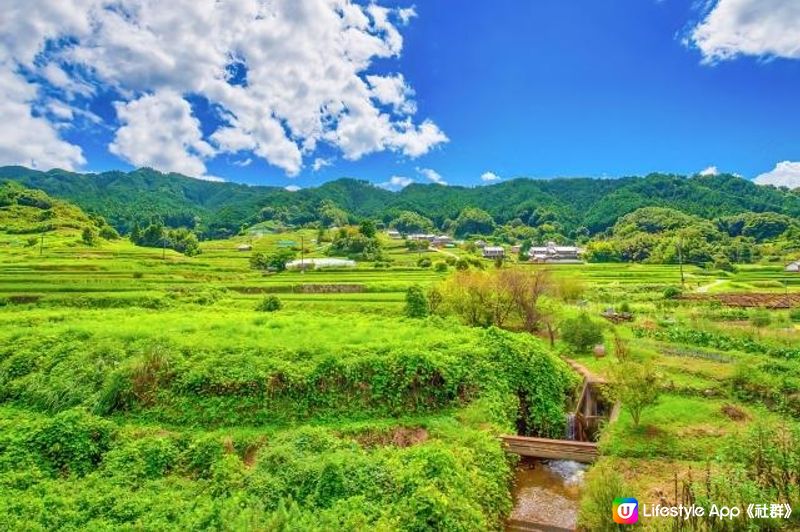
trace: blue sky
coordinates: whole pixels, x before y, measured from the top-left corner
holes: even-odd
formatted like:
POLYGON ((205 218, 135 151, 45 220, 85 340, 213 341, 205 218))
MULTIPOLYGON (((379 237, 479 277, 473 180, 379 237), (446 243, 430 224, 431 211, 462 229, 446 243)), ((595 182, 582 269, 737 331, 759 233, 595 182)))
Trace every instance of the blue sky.
POLYGON ((612 0, 495 1, 481 4, 437 1, 370 4, 338 0, 304 0, 299 3, 276 2, 272 26, 255 24, 256 0, 230 0, 224 13, 212 2, 177 2, 162 10, 147 0, 124 1, 124 17, 96 0, 64 0, 33 15, 21 0, 14 0, 6 23, 37 17, 36 33, 4 30, 0 59, 0 96, 15 89, 17 107, 0 104, 0 118, 19 124, 21 132, 0 140, 0 162, 95 171, 151 166, 207 178, 259 184, 306 187, 344 176, 362 178, 395 189, 412 181, 470 185, 522 176, 541 178, 564 176, 618 177, 659 171, 691 174, 705 170, 735 173, 767 183, 800 186, 800 85, 800 7, 792 0, 612 0))

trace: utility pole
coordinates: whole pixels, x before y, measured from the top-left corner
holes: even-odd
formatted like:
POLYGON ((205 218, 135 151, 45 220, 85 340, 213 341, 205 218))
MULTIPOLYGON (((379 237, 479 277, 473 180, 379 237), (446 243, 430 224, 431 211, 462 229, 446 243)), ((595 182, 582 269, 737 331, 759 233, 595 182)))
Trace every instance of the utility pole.
POLYGON ((683 265, 682 246, 682 238, 683 237, 679 236, 678 243, 678 254, 680 273, 681 281, 681 285, 682 289, 685 288, 685 282, 683 265))
POLYGON ((44 229, 43 229, 41 234, 39 254, 41 258, 42 254, 43 256, 43 248, 45 233, 44 229))
POLYGON ((301 262, 300 267, 301 275, 304 274, 305 269, 304 254, 304 235, 301 234, 301 262))
POLYGON ((162 260, 165 260, 166 246, 166 236, 163 236, 162 239, 162 260))

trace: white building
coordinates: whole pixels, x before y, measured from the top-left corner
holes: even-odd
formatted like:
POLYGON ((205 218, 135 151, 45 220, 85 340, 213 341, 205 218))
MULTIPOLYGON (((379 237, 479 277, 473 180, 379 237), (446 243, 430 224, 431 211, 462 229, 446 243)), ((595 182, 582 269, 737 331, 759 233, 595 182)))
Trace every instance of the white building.
POLYGON ((785 268, 786 273, 787 272, 800 273, 800 260, 799 260, 788 264, 785 268))
POLYGON ((558 246, 553 242, 548 242, 546 246, 534 246, 529 249, 528 254, 532 262, 581 262, 580 255, 584 252, 581 248, 574 246, 558 246))
POLYGON ((352 260, 339 258, 308 258, 301 260, 295 260, 291 261, 286 264, 287 269, 300 269, 304 270, 311 269, 340 268, 351 268, 356 266, 356 262, 352 260))
POLYGON ((500 258, 504 257, 505 251, 503 247, 497 246, 485 246, 483 249, 483 258, 500 258))
POLYGON ((433 246, 440 247, 448 245, 453 243, 453 239, 449 236, 445 235, 439 235, 434 237, 431 243, 433 246))
POLYGON ((403 237, 402 236, 399 231, 391 229, 387 231, 387 235, 392 239, 400 239, 403 237))

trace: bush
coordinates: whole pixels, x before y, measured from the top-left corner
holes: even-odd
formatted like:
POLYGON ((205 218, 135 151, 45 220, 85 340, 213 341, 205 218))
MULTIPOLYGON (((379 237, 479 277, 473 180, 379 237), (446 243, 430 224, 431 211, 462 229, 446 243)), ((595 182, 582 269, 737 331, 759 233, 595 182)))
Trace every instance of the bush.
POLYGON ((407 289, 406 296, 406 302, 405 313, 407 317, 416 318, 425 318, 429 313, 428 299, 421 287, 417 285, 413 285, 407 289))
POLYGON ((455 268, 460 271, 464 271, 468 270, 470 265, 469 261, 463 258, 459 258, 455 263, 455 268))
POLYGON ((794 309, 789 311, 789 319, 793 322, 797 323, 800 322, 800 309, 794 309))
POLYGON ((576 317, 566 319, 561 325, 562 335, 562 339, 574 349, 577 353, 586 353, 590 352, 593 346, 603 341, 602 329, 600 325, 589 318, 587 314, 584 313, 576 317))
POLYGON ((282 307, 282 303, 280 299, 275 295, 269 295, 260 302, 256 307, 256 311, 267 312, 274 312, 280 310, 282 307))
POLYGON ((417 265, 422 268, 427 268, 431 267, 432 263, 432 261, 428 258, 422 258, 417 261, 417 265))
POLYGON ((111 423, 79 409, 63 411, 45 422, 43 426, 32 435, 31 448, 36 449, 54 470, 63 474, 73 473, 81 477, 95 469, 110 446, 112 434, 112 427, 111 423))
POLYGON ((29 237, 26 241, 26 247, 34 247, 38 243, 39 237, 29 237))
POLYGON ((631 311, 630 306, 628 302, 624 302, 620 305, 619 309, 619 313, 630 313, 631 311))
POLYGON ((260 252, 252 254, 250 258, 250 264, 251 268, 261 270, 272 270, 280 272, 286 271, 287 263, 294 259, 296 253, 290 249, 281 249, 273 253, 268 254, 260 252))
POLYGON ((587 475, 583 496, 581 500, 579 512, 579 524, 582 529, 600 532, 620 530, 619 526, 615 524, 609 516, 614 499, 620 497, 630 496, 622 477, 609 463, 601 463, 593 467, 587 475))
POLYGON ((440 261, 434 265, 434 270, 438 272, 445 272, 448 270, 448 266, 446 262, 440 261))
POLYGON ((763 310, 760 310, 755 312, 751 315, 749 320, 752 326, 757 328, 761 328, 766 327, 771 324, 771 318, 768 312, 763 310))
POLYGON ((119 239, 119 233, 112 227, 108 225, 104 225, 100 230, 99 235, 102 238, 106 240, 114 240, 119 239))
POLYGON ((84 244, 88 246, 93 246, 96 242, 97 238, 96 234, 91 228, 87 227, 82 230, 81 239, 84 244))
POLYGON ((680 296, 682 292, 680 288, 674 286, 670 286, 665 288, 663 292, 663 297, 666 299, 674 299, 680 296))

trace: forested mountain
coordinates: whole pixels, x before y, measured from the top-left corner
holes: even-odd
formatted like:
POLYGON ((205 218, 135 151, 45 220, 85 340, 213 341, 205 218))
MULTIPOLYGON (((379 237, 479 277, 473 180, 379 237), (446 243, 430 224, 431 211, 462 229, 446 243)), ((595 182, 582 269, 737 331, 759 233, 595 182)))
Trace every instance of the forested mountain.
POLYGON ((429 218, 439 227, 450 227, 465 207, 476 207, 489 213, 498 224, 514 223, 533 226, 555 222, 567 232, 597 233, 609 229, 623 216, 643 207, 666 207, 707 219, 751 212, 772 212, 800 218, 800 192, 759 185, 732 175, 682 177, 662 174, 614 179, 592 179, 584 178, 544 180, 518 179, 475 188, 429 184, 413 184, 398 192, 391 192, 360 180, 340 179, 318 187, 291 192, 282 188, 202 181, 177 174, 165 174, 145 168, 126 173, 117 171, 94 174, 83 174, 56 170, 42 172, 20 167, 1 167, 0 180, 12 180, 72 201, 87 211, 101 215, 124 233, 136 222, 142 224, 158 218, 168 226, 196 228, 204 236, 223 236, 237 232, 241 226, 272 218, 291 224, 302 224, 316 221, 325 216, 334 220, 369 217, 388 222, 404 211, 417 212, 429 218))

